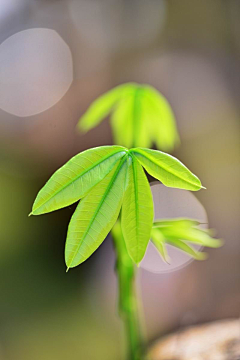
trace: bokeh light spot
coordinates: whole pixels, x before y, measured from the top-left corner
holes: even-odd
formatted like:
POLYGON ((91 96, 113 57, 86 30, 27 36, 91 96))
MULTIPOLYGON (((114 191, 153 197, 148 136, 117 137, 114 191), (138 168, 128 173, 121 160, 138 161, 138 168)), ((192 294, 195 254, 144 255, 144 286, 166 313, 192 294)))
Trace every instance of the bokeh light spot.
POLYGON ((62 98, 69 88, 73 80, 73 69, 71 52, 68 46, 55 30, 50 29, 40 28, 35 28, 19 32, 6 39, 0 46, 0 108, 7 112, 20 117, 24 117, 34 115, 44 111, 56 104, 62 98))

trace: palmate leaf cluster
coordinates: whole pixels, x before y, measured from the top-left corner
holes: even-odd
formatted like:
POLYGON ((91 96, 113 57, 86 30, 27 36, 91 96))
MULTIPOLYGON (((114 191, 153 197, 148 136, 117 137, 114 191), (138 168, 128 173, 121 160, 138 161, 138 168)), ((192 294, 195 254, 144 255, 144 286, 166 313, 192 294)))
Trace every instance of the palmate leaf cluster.
POLYGON ((169 264, 170 260, 167 251, 166 244, 169 244, 181 250, 189 255, 193 258, 197 260, 204 260, 207 258, 207 254, 203 252, 198 251, 193 247, 189 244, 201 245, 199 246, 207 247, 216 248, 222 245, 222 240, 212 238, 213 231, 208 229, 203 229, 199 227, 201 225, 199 221, 188 219, 164 219, 154 222, 151 234, 151 239, 153 243, 161 255, 163 260, 169 264))
POLYGON ((137 147, 144 147, 148 148, 155 144, 158 149, 169 151, 173 149, 174 145, 179 142, 179 138, 176 126, 174 115, 168 102, 163 95, 154 88, 148 85, 141 85, 134 83, 128 83, 116 87, 101 96, 94 101, 79 121, 78 127, 83 132, 88 131, 96 126, 107 116, 111 113, 111 123, 115 144, 124 146, 128 148, 137 147))
POLYGON ((75 156, 55 172, 38 194, 32 208, 32 215, 38 215, 50 212, 68 206, 81 199, 70 221, 68 229, 65 252, 66 267, 71 268, 85 261, 102 243, 114 225, 121 211, 121 226, 128 253, 135 263, 139 263, 144 256, 152 231, 162 230, 160 226, 152 230, 154 213, 152 196, 149 184, 144 169, 151 175, 162 182, 166 186, 196 191, 202 188, 200 180, 177 159, 163 152, 141 148, 128 149, 120 146, 104 146, 87 150, 75 156))

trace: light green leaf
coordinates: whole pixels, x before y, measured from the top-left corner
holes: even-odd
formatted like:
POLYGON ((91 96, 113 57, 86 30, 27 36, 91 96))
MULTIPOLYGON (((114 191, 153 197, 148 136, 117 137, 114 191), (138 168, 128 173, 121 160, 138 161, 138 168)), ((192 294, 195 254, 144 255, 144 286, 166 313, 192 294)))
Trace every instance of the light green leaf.
POLYGON ((153 243, 159 252, 162 257, 162 259, 165 261, 163 262, 169 263, 170 261, 165 244, 164 238, 161 232, 156 229, 153 228, 151 234, 151 239, 153 243))
POLYGON ((167 242, 171 245, 178 248, 188 254, 192 257, 197 260, 205 260, 208 256, 206 253, 202 252, 200 252, 194 249, 182 241, 177 239, 168 239, 167 242))
MULTIPOLYGON (((204 260, 207 258, 207 254, 202 252, 200 252, 193 248, 177 237, 172 237, 167 234, 164 233, 165 228, 153 228, 152 231, 151 236, 153 244, 155 245, 158 251, 159 251, 165 262, 169 262, 167 260, 168 258, 166 246, 167 243, 181 250, 197 260, 204 260)), ((173 228, 176 226, 172 226, 173 228)))
POLYGON ((196 220, 189 219, 183 218, 178 218, 174 219, 165 219, 154 221, 153 227, 156 228, 173 226, 176 227, 180 227, 189 228, 193 226, 197 226, 200 225, 200 222, 196 220))
POLYGON ((98 125, 113 109, 119 99, 126 95, 128 90, 131 90, 132 84, 128 84, 120 85, 107 92, 95 100, 80 119, 78 125, 78 127, 81 131, 86 132, 98 125))
POLYGON ((53 211, 69 205, 77 201, 81 198, 86 195, 86 193, 106 176, 111 170, 119 159, 127 152, 125 148, 118 146, 104 146, 87 150, 75 156, 59 169, 52 176, 38 194, 33 205, 32 214, 37 215, 53 211))
POLYGON ((125 240, 128 252, 130 256, 135 263, 139 263, 142 259, 145 253, 148 242, 150 238, 151 230, 153 222, 153 205, 152 196, 149 184, 145 174, 141 166, 135 158, 134 156, 129 156, 128 161, 128 168, 127 185, 122 208, 122 219, 121 217, 123 235, 125 240))
POLYGON ((109 174, 84 197, 81 201, 71 219, 68 230, 65 252, 65 260, 68 268, 74 267, 85 261, 100 246, 118 218, 123 199, 124 193, 127 166, 126 157, 123 157, 109 174))
POLYGON ((202 188, 200 180, 184 165, 180 161, 174 157, 168 154, 159 151, 141 148, 137 148, 131 150, 148 173, 162 182, 165 186, 184 189, 189 190, 196 191, 202 188))
POLYGON ((81 118, 78 123, 78 127, 81 131, 85 132, 95 127, 106 117, 111 113, 111 122, 115 143, 121 145, 128 147, 150 147, 153 142, 160 148, 167 150, 171 150, 175 144, 179 141, 178 133, 176 127, 174 116, 170 106, 166 99, 155 89, 148 85, 141 85, 134 83, 127 83, 116 87, 101 96, 94 101, 81 118))
POLYGON ((131 118, 132 125, 133 131, 133 137, 131 147, 138 147, 140 146, 145 147, 149 147, 151 144, 151 138, 149 129, 149 125, 150 125, 145 116, 146 115, 144 103, 144 95, 145 91, 144 87, 140 86, 137 86, 135 92, 133 96, 133 100, 131 118))
POLYGON ((194 227, 186 228, 180 227, 176 225, 177 226, 171 226, 167 227, 159 228, 166 239, 173 239, 171 240, 179 239, 197 244, 208 247, 217 248, 222 245, 222 241, 218 239, 215 239, 210 236, 210 231, 194 227))
POLYGON ((151 138, 149 132, 149 124, 146 120, 145 116, 144 97, 143 98, 145 89, 140 86, 136 85, 132 85, 132 92, 129 91, 127 96, 124 97, 119 101, 114 110, 111 117, 111 124, 113 129, 114 139, 116 144, 120 144, 127 147, 138 146, 140 145, 146 147, 150 146, 151 142, 151 138))
POLYGON ((116 144, 120 144, 125 146, 128 148, 132 146, 133 136, 133 131, 132 122, 130 118, 130 117, 132 110, 132 105, 133 99, 132 94, 128 94, 130 95, 126 96, 119 101, 114 110, 111 117, 111 123, 113 131, 114 143, 116 144))
MULTIPOLYGON (((179 138, 176 126, 175 118, 171 107, 165 97, 152 87, 148 85, 144 85, 145 93, 145 97, 146 105, 148 108, 148 113, 149 121, 151 121, 152 139, 156 144, 158 148, 163 149, 168 151, 173 149, 175 144, 179 143, 179 138)), ((145 145, 140 145, 143 147, 145 145)))

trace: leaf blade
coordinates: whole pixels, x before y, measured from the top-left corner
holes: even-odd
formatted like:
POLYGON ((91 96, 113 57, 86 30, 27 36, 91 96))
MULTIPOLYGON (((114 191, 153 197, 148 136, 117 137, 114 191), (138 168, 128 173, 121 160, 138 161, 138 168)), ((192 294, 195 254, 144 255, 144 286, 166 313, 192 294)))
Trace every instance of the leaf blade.
POLYGON ((184 242, 178 239, 167 239, 167 243, 176 247, 189 255, 193 258, 197 260, 205 260, 208 256, 206 253, 198 251, 194 249, 190 246, 184 242))
POLYGON ((146 105, 148 109, 149 119, 150 117, 152 125, 151 127, 151 131, 153 142, 155 142, 158 148, 168 151, 173 149, 174 145, 178 144, 180 142, 178 133, 174 114, 170 105, 166 98, 159 92, 151 86, 145 84, 145 97, 146 105))
POLYGON ((115 143, 129 148, 137 146, 142 146, 146 147, 150 146, 151 142, 151 138, 149 134, 149 125, 147 120, 145 116, 144 95, 145 91, 143 87, 136 84, 132 84, 131 92, 130 90, 127 95, 120 100, 114 109, 111 118, 111 122, 115 143))
POLYGON ((75 156, 54 173, 37 195, 36 199, 34 202, 32 212, 33 215, 38 215, 56 210, 69 205, 77 201, 82 197, 94 186, 104 178, 109 173, 116 163, 127 152, 123 147, 115 146, 104 146, 87 150, 75 156))
POLYGON ((68 268, 74 267, 85 261, 102 243, 116 221, 119 214, 123 199, 124 194, 126 173, 127 167, 125 158, 123 158, 115 166, 111 172, 85 196, 78 206, 74 214, 73 215, 69 225, 65 250, 65 260, 68 268))
POLYGON ((134 157, 129 156, 128 163, 128 171, 127 186, 122 207, 122 214, 121 221, 123 234, 129 255, 135 263, 139 263, 142 259, 145 253, 148 242, 150 238, 151 231, 153 220, 153 203, 152 196, 149 184, 145 174, 141 166, 134 157))
POLYGON ((221 246, 222 245, 222 241, 218 239, 212 238, 209 233, 209 230, 204 230, 199 228, 193 227, 186 229, 188 228, 176 227, 178 226, 174 227, 169 227, 161 228, 161 231, 165 238, 174 240, 176 239, 180 239, 184 241, 201 245, 207 247, 217 248, 221 246))
POLYGON ((200 222, 196 220, 192 219, 184 218, 176 218, 172 219, 163 219, 154 221, 153 227, 156 228, 162 227, 177 226, 185 228, 189 228, 192 226, 196 226, 200 225, 200 222))
POLYGON ((160 254, 162 258, 165 263, 170 263, 169 255, 168 254, 165 244, 164 238, 161 232, 156 229, 153 228, 151 234, 151 238, 152 242, 160 254))
POLYGON ((202 187, 201 183, 197 176, 192 173, 187 167, 174 157, 168 154, 159 151, 141 148, 137 148, 131 150, 145 169, 151 175, 162 182, 165 186, 184 189, 186 190, 197 191, 201 189, 202 187))
POLYGON ((127 84, 120 85, 110 90, 99 97, 93 102, 80 119, 77 126, 80 131, 85 132, 89 131, 100 123, 104 118, 108 116, 111 111, 118 101, 132 85, 131 83, 127 84))

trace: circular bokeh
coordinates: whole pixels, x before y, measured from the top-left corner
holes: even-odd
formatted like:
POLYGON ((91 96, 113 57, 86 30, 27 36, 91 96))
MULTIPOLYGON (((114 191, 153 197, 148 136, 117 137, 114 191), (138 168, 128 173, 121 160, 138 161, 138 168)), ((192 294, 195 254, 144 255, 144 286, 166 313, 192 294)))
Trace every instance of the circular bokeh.
POLYGON ((20 117, 24 117, 34 115, 44 111, 56 104, 62 98, 69 88, 73 80, 73 70, 71 50, 55 30, 43 28, 35 28, 19 32, 6 39, 0 46, 0 108, 7 112, 20 117))

